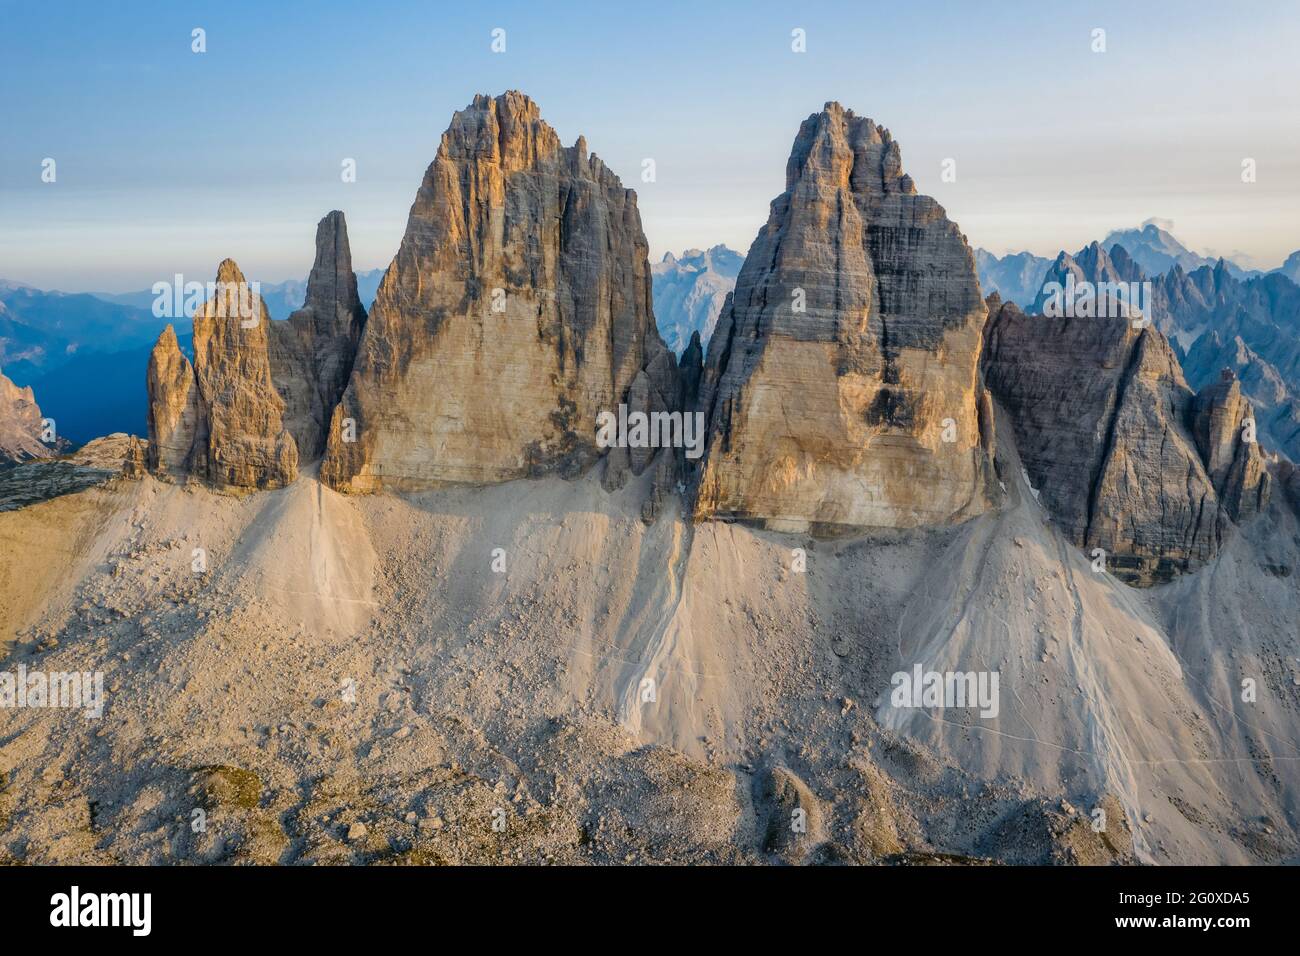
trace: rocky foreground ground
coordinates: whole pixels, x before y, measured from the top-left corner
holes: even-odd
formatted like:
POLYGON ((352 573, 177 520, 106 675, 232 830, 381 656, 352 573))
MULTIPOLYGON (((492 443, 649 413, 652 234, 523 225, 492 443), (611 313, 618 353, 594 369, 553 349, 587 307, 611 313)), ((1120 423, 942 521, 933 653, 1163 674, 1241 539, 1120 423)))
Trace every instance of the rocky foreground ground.
POLYGON ((649 476, 610 496, 595 477, 360 498, 339 497, 307 474, 286 489, 243 497, 125 479, 0 516, 5 622, 31 615, 4 667, 104 671, 107 707, 99 720, 59 710, 0 710, 0 850, 10 862, 395 862, 1280 862, 1296 857, 1297 649, 1286 623, 1297 620, 1296 519, 1279 508, 1252 525, 1210 568, 1144 593, 1092 572, 1018 483, 1003 510, 954 528, 814 539, 666 516, 648 527, 639 515, 649 476), (1006 703, 998 719, 949 723, 888 707, 889 675, 914 663, 1001 670, 1006 703), (1239 703, 1235 674, 1261 675, 1258 704, 1239 703), (1205 597, 1228 586, 1240 595, 1230 608, 1205 597), (792 571, 793 548, 805 549, 807 571, 792 571), (194 572, 195 548, 206 554, 206 571, 194 572))

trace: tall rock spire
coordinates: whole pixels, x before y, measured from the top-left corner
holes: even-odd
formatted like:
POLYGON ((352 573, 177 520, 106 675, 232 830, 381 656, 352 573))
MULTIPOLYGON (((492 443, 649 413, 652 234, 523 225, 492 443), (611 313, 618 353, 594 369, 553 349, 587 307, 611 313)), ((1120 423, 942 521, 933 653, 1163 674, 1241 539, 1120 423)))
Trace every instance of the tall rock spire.
POLYGON ((308 279, 304 306, 283 323, 273 323, 270 345, 273 380, 286 405, 285 422, 295 440, 302 463, 319 459, 325 450, 327 431, 335 405, 340 400, 352 369, 366 314, 358 295, 344 214, 336 209, 321 220, 317 227, 315 260, 308 279))
POLYGON ((753 244, 709 345, 700 398, 709 423, 707 459, 698 482, 696 514, 761 521, 778 528, 800 529, 815 524, 900 527, 951 522, 985 509, 985 459, 977 417, 978 359, 985 315, 972 254, 959 231, 933 199, 918 194, 902 167, 899 147, 888 131, 832 102, 801 125, 787 166, 785 191, 772 202, 768 221, 753 244))
POLYGON ((199 477, 215 485, 238 488, 265 488, 286 486, 296 478, 298 457, 295 442, 283 424, 284 404, 273 384, 268 349, 271 334, 269 313, 234 261, 227 258, 220 264, 216 280, 218 292, 194 316, 194 370, 197 386, 197 404, 200 420, 190 465, 199 477))
POLYGON ((194 479, 220 487, 247 489, 284 487, 297 477, 299 464, 317 460, 325 449, 327 427, 349 377, 366 316, 358 298, 343 213, 334 211, 318 225, 315 257, 304 306, 285 322, 272 322, 259 295, 232 260, 222 261, 216 279, 216 292, 194 315, 194 364, 181 351, 173 327, 164 329, 150 357, 147 374, 149 447, 146 458, 149 469, 158 477, 179 481, 194 479))
POLYGON ((1243 521, 1262 511, 1267 504, 1270 487, 1270 479, 1258 439, 1253 409, 1242 393, 1237 377, 1231 369, 1224 368, 1217 383, 1209 385, 1197 394, 1193 410, 1193 431, 1209 477, 1224 508, 1234 521, 1243 521))
POLYGON ((182 480, 189 475, 199 426, 197 382, 192 365, 181 350, 173 327, 169 324, 160 335, 151 353, 147 369, 147 385, 148 403, 147 420, 149 443, 146 459, 148 468, 158 477, 182 480))
POLYGON ((321 478, 344 491, 369 491, 384 487, 420 487, 446 481, 493 482, 546 473, 576 474, 599 458, 596 416, 625 402, 639 373, 647 378, 643 396, 656 408, 676 404, 675 364, 654 327, 646 244, 634 195, 579 141, 566 149, 529 97, 511 92, 496 97, 480 96, 453 117, 415 198, 400 248, 379 289, 347 389, 330 430, 321 478))

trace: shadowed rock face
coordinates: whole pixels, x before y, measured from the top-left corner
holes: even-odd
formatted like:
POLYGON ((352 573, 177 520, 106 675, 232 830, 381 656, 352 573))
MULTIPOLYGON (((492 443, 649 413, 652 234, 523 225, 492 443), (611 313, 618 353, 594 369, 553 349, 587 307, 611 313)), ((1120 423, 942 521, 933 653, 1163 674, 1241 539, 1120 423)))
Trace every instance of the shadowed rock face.
POLYGON ((985 306, 980 297, 973 257, 958 229, 934 200, 918 194, 902 167, 898 144, 877 124, 831 103, 802 124, 787 166, 786 191, 772 203, 769 220, 753 244, 709 345, 699 399, 709 421, 707 460, 699 478, 696 516, 753 519, 777 528, 801 529, 813 524, 898 527, 948 523, 984 510, 983 454, 977 418, 978 363, 985 306))
POLYGON ((285 322, 271 324, 270 356, 274 383, 285 404, 285 423, 296 442, 301 462, 317 461, 323 454, 333 410, 342 395, 351 372, 366 317, 358 295, 344 215, 334 210, 318 224, 315 261, 308 280, 305 304, 285 322))
POLYGON ((283 323, 272 323, 261 299, 249 287, 234 261, 224 260, 217 274, 218 294, 194 315, 194 364, 181 353, 173 328, 165 328, 148 362, 149 434, 148 467, 156 476, 173 480, 195 479, 220 487, 246 489, 283 487, 296 479, 299 464, 318 459, 325 447, 325 430, 347 380, 366 315, 358 300, 343 214, 332 211, 318 226, 316 255, 304 307, 283 323))
POLYGON ((1243 395, 1235 373, 1227 367, 1221 371, 1220 380, 1197 394, 1194 406, 1193 431, 1209 476, 1222 505, 1234 521, 1244 521, 1263 510, 1269 500, 1270 480, 1259 444, 1248 432, 1257 431, 1250 405, 1243 395))
POLYGON ((494 482, 553 472, 572 476, 597 460, 596 415, 625 401, 638 374, 646 376, 640 398, 654 408, 672 407, 677 395, 675 364, 654 327, 646 244, 634 195, 579 141, 565 149, 529 97, 513 92, 493 98, 481 96, 455 115, 420 186, 399 251, 379 288, 349 384, 331 429, 321 477, 344 491, 426 487, 442 482, 494 482), (344 440, 347 419, 355 423, 356 441, 344 440))
POLYGON ((1158 287, 1166 303, 1168 325, 1181 331, 1185 339, 1196 333, 1184 364, 1190 383, 1201 388, 1214 383, 1223 367, 1232 367, 1256 412, 1260 433, 1266 444, 1295 460, 1300 460, 1300 389, 1294 384, 1300 381, 1300 288, 1281 274, 1272 274, 1244 281, 1234 279, 1223 261, 1213 267, 1205 266, 1187 274, 1176 268, 1164 276, 1158 287))
POLYGON ((1032 486, 1059 526, 1079 547, 1105 549, 1108 569, 1131 583, 1150 584, 1206 562, 1219 548, 1230 520, 1250 517, 1267 499, 1267 481, 1259 446, 1240 439, 1247 408, 1234 382, 1198 396, 1188 387, 1168 342, 1154 327, 1137 328, 1130 319, 1027 316, 1014 304, 999 304, 990 318, 984 361, 985 382, 1012 418, 1018 451, 1032 486))
POLYGON ((129 472, 132 457, 143 451, 143 444, 138 438, 122 433, 114 433, 88 443, 72 454, 56 458, 49 457, 29 460, 12 468, 0 469, 0 512, 12 510, 100 485, 121 474, 129 472))
POLYGON ((1103 245, 1094 243, 1072 256, 1062 251, 1047 271, 1031 312, 1045 311, 1050 299, 1046 283, 1064 284, 1069 275, 1077 284, 1086 281, 1098 286, 1098 299, 1106 299, 1103 283, 1138 285, 1149 280, 1149 302, 1142 303, 1157 328, 1174 344, 1188 384, 1198 391, 1214 385, 1225 366, 1233 370, 1248 401, 1253 405, 1260 435, 1267 446, 1295 459, 1300 457, 1300 397, 1292 385, 1300 375, 1300 287, 1280 273, 1243 279, 1234 274, 1234 267, 1222 259, 1185 272, 1181 264, 1160 275, 1145 275, 1139 262, 1120 244, 1103 245))

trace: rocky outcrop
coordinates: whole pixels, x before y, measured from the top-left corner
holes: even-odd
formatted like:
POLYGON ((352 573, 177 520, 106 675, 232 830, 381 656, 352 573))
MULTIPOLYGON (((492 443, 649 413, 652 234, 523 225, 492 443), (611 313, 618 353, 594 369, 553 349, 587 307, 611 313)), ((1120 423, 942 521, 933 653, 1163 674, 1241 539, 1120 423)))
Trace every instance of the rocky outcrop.
MULTIPOLYGON (((1095 301, 1080 297, 1077 315, 1126 314, 1125 303, 1109 308, 1106 300, 1116 298, 1111 290, 1121 285, 1144 296, 1142 311, 1173 343, 1189 386, 1198 390, 1215 385, 1221 369, 1230 368, 1236 373, 1241 389, 1257 411, 1259 433, 1273 447, 1294 459, 1300 459, 1300 392, 1291 384, 1300 380, 1300 288, 1281 272, 1247 278, 1226 259, 1210 260, 1188 253, 1162 274, 1145 271, 1141 261, 1162 262, 1160 255, 1145 247, 1137 257, 1130 255, 1126 246, 1108 241, 1106 245, 1094 243, 1072 256, 1062 252, 1049 269, 1030 312, 1047 312, 1057 287, 1071 281, 1076 290, 1085 282, 1092 284, 1095 301), (1206 263, 1185 272, 1183 261, 1206 263)), ((1181 249, 1172 238, 1149 225, 1140 234, 1162 236, 1181 249)), ((1126 242, 1139 235, 1138 231, 1128 232, 1126 242)))
POLYGON ((694 409, 699 405, 699 394, 703 373, 704 354, 700 334, 697 330, 692 333, 689 343, 679 359, 678 367, 680 390, 679 408, 694 409))
POLYGON ((1296 515, 1300 518, 1300 469, 1288 460, 1283 459, 1278 461, 1275 467, 1276 481, 1281 493, 1281 500, 1288 504, 1296 515))
POLYGON ((132 476, 131 457, 143 453, 143 444, 138 438, 122 433, 115 433, 88 442, 74 453, 55 458, 30 460, 11 468, 0 470, 0 512, 14 510, 65 495, 77 493, 102 484, 121 475, 132 476))
POLYGON ((20 388, 4 375, 0 373, 0 464, 21 462, 51 457, 59 452, 42 441, 42 415, 31 387, 20 388))
POLYGON ((305 305, 286 322, 272 322, 262 300, 231 259, 219 266, 215 294, 194 316, 194 363, 184 357, 171 325, 164 330, 150 357, 147 374, 149 445, 146 464, 155 475, 170 480, 196 479, 216 486, 239 489, 285 487, 296 478, 299 465, 318 459, 324 451, 329 423, 350 373, 366 316, 358 298, 343 213, 335 211, 318 225, 315 261, 308 283, 305 305))
POLYGON ((301 463, 315 461, 322 456, 334 407, 341 398, 351 372, 367 316, 358 295, 357 280, 353 269, 344 213, 334 210, 318 223, 314 264, 308 279, 304 306, 283 323, 271 322, 270 359, 273 382, 285 404, 284 423, 294 438, 301 463))
MULTIPOLYGON (((454 116, 416 196, 398 253, 379 288, 348 386, 330 429, 321 477, 337 489, 355 492, 426 487, 443 482, 496 482, 551 473, 574 476, 598 460, 597 416, 624 403, 653 409, 671 406, 677 393, 675 362, 654 328, 646 244, 634 195, 588 148, 584 138, 565 148, 530 98, 514 91, 497 97, 480 96, 454 116)), ((627 455, 631 471, 646 467, 645 455, 627 455)))
POLYGON ((1193 430, 1201 456, 1220 502, 1234 521, 1246 520, 1263 510, 1268 501, 1269 481, 1265 458, 1260 450, 1253 413, 1232 370, 1224 368, 1219 382, 1197 393, 1193 409, 1193 430))
POLYGON ((1198 397, 1187 385, 1169 342, 1152 326, 1140 327, 1128 318, 1027 316, 1013 304, 999 304, 989 321, 984 361, 984 378, 992 394, 1009 413, 1020 457, 1033 491, 1068 537, 1084 550, 1104 549, 1108 569, 1131 583, 1149 584, 1201 565, 1217 551, 1231 519, 1246 519, 1266 501, 1267 483, 1258 446, 1236 440, 1246 408, 1238 389, 1227 387, 1198 397))
POLYGON ((149 443, 146 459, 149 470, 159 477, 182 480, 190 474, 192 456, 199 427, 197 383, 192 365, 180 349, 173 327, 168 324, 155 345, 147 366, 146 382, 148 398, 147 418, 149 443))
POLYGON ((263 304, 232 259, 221 262, 216 279, 216 293, 194 315, 194 362, 192 366, 179 351, 173 329, 169 325, 156 344, 148 365, 150 462, 157 476, 176 479, 190 476, 218 487, 245 489, 284 487, 296 478, 298 462, 296 443, 284 424, 285 404, 273 384, 269 354, 270 320, 263 304))
POLYGON ((1281 266, 1274 271, 1284 276, 1294 283, 1300 286, 1300 250, 1291 253, 1281 266))
POLYGON ((1235 371, 1242 391, 1256 409, 1259 436, 1269 445, 1294 460, 1300 460, 1300 363, 1300 287, 1279 272, 1242 281, 1233 277, 1223 260, 1213 267, 1203 267, 1188 274, 1176 267, 1158 281, 1155 295, 1164 310, 1165 326, 1187 346, 1187 358, 1184 365, 1189 382, 1196 388, 1212 386, 1225 366, 1235 371))
POLYGON ((794 531, 814 525, 902 527, 949 523, 984 509, 984 458, 977 416, 978 364, 985 307, 980 297, 973 258, 960 232, 933 199, 920 195, 902 169, 899 147, 887 130, 833 102, 801 124, 787 168, 786 189, 772 204, 769 219, 753 244, 709 345, 700 398, 710 428, 706 462, 698 479, 696 516, 744 519, 794 531))
POLYGON ((217 276, 218 294, 194 316, 194 363, 199 411, 203 419, 194 453, 199 475, 214 485, 241 488, 274 488, 290 484, 297 475, 298 453, 293 439, 284 424, 285 406, 274 385, 269 354, 270 320, 260 297, 254 294, 234 261, 227 259, 220 265, 217 276), (237 309, 228 297, 230 289, 246 290, 237 309))
POLYGON ((130 480, 141 480, 148 472, 148 441, 135 436, 130 436, 122 457, 120 472, 123 477, 130 480))

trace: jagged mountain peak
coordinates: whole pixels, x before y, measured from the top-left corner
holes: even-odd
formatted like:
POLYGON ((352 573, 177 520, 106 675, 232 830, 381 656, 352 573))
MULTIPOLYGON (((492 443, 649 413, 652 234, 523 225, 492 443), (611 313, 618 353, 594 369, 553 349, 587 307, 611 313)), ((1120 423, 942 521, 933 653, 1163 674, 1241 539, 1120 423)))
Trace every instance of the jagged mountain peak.
POLYGON ((223 487, 271 488, 289 485, 297 476, 299 464, 317 459, 324 450, 326 427, 347 379, 366 316, 358 300, 343 213, 334 210, 318 223, 314 264, 307 285, 306 304, 286 322, 274 322, 233 259, 224 259, 217 268, 218 293, 198 309, 194 317, 194 363, 182 355, 174 328, 169 324, 162 332, 150 356, 147 372, 149 449, 146 464, 158 477, 180 481, 192 479, 223 487))
MULTIPOLYGON (((1166 220, 1149 219, 1136 228, 1111 230, 1102 242, 1108 248, 1117 243, 1124 245, 1144 273, 1151 277, 1162 276, 1176 266, 1181 266, 1188 272, 1205 265, 1214 266, 1221 257, 1202 255, 1193 251, 1176 238, 1172 231, 1174 224, 1166 220)), ((1252 273, 1225 259, 1225 270, 1237 278, 1248 278, 1252 273)))
POLYGON ((976 363, 985 308, 979 293, 972 253, 936 201, 918 194, 902 169, 899 146, 875 123, 833 103, 802 122, 787 162, 787 190, 772 202, 768 220, 755 239, 710 342, 699 402, 709 420, 709 442, 695 504, 697 517, 738 517, 790 529, 815 525, 898 526, 947 523, 983 509, 985 474, 977 407, 976 363), (941 418, 953 422, 954 442, 940 441, 941 418))
POLYGON ((733 289, 744 260, 743 255, 719 243, 705 250, 694 248, 684 250, 679 257, 668 252, 660 262, 652 265, 653 301, 656 324, 668 347, 675 353, 682 354, 692 335, 699 334, 706 343, 711 336, 727 295, 733 289))
POLYGON ((356 422, 358 439, 351 443, 332 426, 321 476, 340 490, 367 491, 387 486, 420 487, 443 481, 493 482, 557 471, 574 475, 603 456, 595 441, 596 415, 630 400, 632 383, 643 372, 649 384, 638 394, 665 407, 676 399, 675 365, 652 323, 649 257, 634 194, 588 149, 584 138, 566 150, 531 98, 514 91, 494 97, 481 95, 454 115, 416 196, 399 250, 379 290, 338 415, 356 422), (475 394, 493 394, 490 405, 465 400, 475 394))
POLYGON ((219 263, 216 273, 216 282, 230 284, 247 283, 244 274, 234 259, 226 258, 219 263))
POLYGON ((792 191, 804 180, 822 182, 829 176, 833 180, 842 180, 853 192, 861 193, 866 191, 916 193, 913 181, 902 170, 901 151, 887 129, 879 126, 870 118, 858 115, 833 101, 827 103, 821 112, 812 114, 801 124, 786 168, 786 192, 792 191))
POLYGON ((42 440, 42 414, 31 386, 19 387, 0 371, 0 465, 54 456, 58 451, 42 440))

